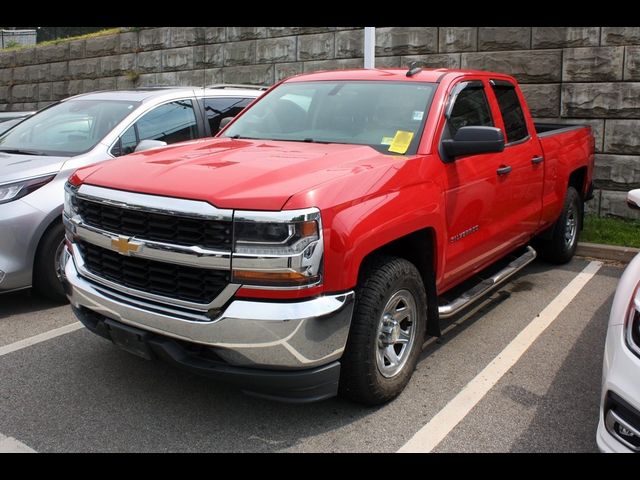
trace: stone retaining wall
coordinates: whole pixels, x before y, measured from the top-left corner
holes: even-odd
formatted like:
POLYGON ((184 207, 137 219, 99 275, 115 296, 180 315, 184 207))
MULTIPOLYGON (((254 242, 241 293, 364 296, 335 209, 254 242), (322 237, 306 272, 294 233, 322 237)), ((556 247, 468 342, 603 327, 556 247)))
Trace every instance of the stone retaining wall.
MULTIPOLYGON (((518 79, 534 115, 538 120, 592 125, 596 138, 596 200, 589 203, 589 209, 602 215, 639 216, 624 205, 625 191, 640 186, 640 27, 385 27, 376 29, 376 67, 404 67, 417 59, 435 67, 486 69, 510 73, 518 79)), ((363 63, 363 29, 359 27, 165 27, 136 29, 115 35, 75 40, 54 45, 0 52, 0 110, 23 110, 39 108, 53 101, 82 92, 156 85, 198 85, 218 83, 247 83, 268 85, 290 75, 324 69, 361 67, 363 63)))

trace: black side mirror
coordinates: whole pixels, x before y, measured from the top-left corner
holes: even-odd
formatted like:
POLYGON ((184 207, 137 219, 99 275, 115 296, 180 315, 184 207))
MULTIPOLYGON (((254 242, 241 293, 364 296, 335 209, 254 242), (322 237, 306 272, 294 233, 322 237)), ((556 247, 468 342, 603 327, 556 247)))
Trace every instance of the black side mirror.
POLYGON ((232 121, 234 117, 231 116, 223 118, 220 122, 219 129, 220 130, 221 130, 225 127, 232 121))
POLYGON ((504 150, 505 144, 503 133, 499 128, 483 126, 468 126, 459 128, 453 139, 447 139, 442 141, 442 148, 443 152, 446 157, 445 161, 453 161, 458 156, 500 152, 504 150))

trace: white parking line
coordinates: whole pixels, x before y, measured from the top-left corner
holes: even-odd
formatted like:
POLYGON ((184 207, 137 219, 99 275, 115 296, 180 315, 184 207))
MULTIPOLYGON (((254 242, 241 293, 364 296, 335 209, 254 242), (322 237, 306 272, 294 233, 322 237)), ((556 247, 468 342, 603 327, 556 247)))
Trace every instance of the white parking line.
POLYGON ((0 356, 2 356, 13 352, 33 345, 74 331, 84 327, 80 322, 74 322, 74 323, 52 330, 40 334, 15 342, 11 344, 0 347, 0 356))
POLYGON ((430 453, 472 409, 515 363, 544 331, 560 314, 602 266, 602 262, 592 261, 548 304, 546 308, 525 327, 506 347, 439 412, 404 445, 399 449, 397 453, 430 453))
POLYGON ((26 445, 11 437, 7 437, 1 434, 0 435, 0 453, 38 453, 26 445))

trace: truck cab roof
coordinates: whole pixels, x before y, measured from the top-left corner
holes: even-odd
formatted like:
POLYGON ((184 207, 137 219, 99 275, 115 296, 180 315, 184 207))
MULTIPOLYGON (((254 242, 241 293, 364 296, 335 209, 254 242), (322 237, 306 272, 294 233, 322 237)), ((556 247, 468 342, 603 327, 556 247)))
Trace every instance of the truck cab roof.
POLYGON ((515 82, 513 78, 502 73, 474 70, 438 68, 436 69, 425 68, 411 76, 407 76, 408 68, 397 68, 395 69, 353 69, 334 71, 322 71, 299 75, 289 78, 286 82, 351 80, 370 81, 401 81, 432 82, 436 83, 441 81, 446 76, 450 75, 454 77, 466 75, 499 77, 512 79, 515 82))

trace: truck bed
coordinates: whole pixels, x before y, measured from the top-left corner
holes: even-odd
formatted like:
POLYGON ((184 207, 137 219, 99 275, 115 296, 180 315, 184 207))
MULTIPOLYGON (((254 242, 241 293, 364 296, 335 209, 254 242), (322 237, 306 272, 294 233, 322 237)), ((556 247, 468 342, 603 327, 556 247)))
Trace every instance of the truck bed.
POLYGON ((535 123, 543 153, 546 168, 542 222, 546 223, 555 221, 562 210, 566 189, 567 181, 573 172, 577 172, 576 182, 582 186, 580 193, 585 200, 589 199, 591 194, 591 180, 594 145, 590 125, 557 124, 549 123, 535 123))

